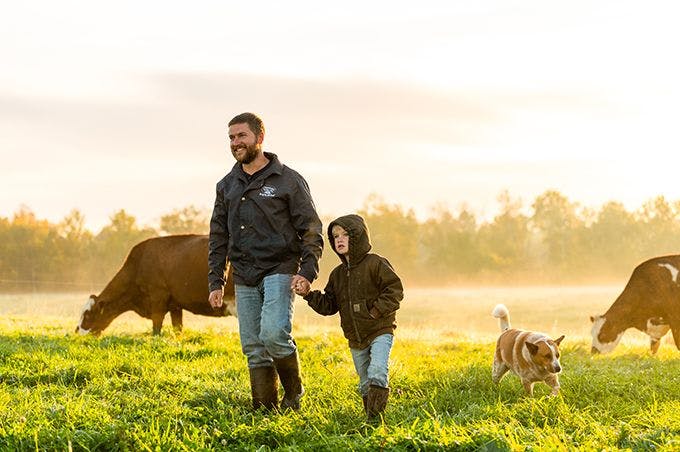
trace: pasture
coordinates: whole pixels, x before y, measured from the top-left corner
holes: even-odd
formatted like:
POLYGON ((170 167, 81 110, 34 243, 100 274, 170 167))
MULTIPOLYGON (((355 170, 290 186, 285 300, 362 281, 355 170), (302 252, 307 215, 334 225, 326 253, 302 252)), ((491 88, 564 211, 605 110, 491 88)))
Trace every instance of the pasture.
POLYGON ((656 358, 649 355, 647 336, 629 330, 613 354, 591 358, 588 315, 603 313, 624 286, 409 289, 398 316, 397 338, 391 359, 391 398, 383 422, 365 423, 350 355, 340 331, 338 317, 319 317, 300 300, 296 301, 295 335, 298 342, 307 393, 300 413, 252 413, 245 358, 241 355, 236 320, 231 317, 216 319, 185 314, 184 333, 175 336, 167 318, 161 337, 151 337, 151 322, 129 312, 116 319, 100 338, 76 336, 73 332, 88 293, 0 295, 0 450, 376 450, 383 449, 406 450, 588 450, 597 449, 670 450, 680 449, 680 353, 666 337, 656 358), (525 397, 519 380, 510 374, 496 387, 490 381, 490 367, 498 325, 489 312, 500 301, 508 306, 514 327, 543 331, 554 337, 564 334, 560 397, 549 398, 547 385, 537 384, 534 398, 525 397))

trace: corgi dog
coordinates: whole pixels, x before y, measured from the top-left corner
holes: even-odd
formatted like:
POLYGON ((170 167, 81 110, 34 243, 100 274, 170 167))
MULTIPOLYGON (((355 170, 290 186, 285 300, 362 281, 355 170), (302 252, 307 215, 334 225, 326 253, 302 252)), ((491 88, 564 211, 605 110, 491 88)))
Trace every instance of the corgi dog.
POLYGON ((510 327, 509 316, 509 310, 502 304, 498 304, 492 312, 493 317, 498 318, 500 326, 502 332, 497 341, 492 370, 492 380, 497 385, 507 372, 511 371, 519 377, 527 394, 533 395, 533 387, 536 382, 543 381, 552 388, 551 395, 557 395, 560 388, 558 376, 562 369, 559 359, 560 357, 559 345, 564 338, 564 334, 554 341, 542 333, 518 330, 510 327))

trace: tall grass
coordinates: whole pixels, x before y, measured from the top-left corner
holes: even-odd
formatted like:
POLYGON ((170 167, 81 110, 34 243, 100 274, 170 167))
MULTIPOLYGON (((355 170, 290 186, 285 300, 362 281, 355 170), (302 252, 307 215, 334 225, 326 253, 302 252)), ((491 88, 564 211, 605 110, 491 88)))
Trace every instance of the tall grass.
MULTIPOLYGON (((439 310, 430 332, 403 321, 391 356, 391 398, 383 420, 372 424, 365 421, 349 351, 337 328, 337 319, 327 326, 298 306, 300 324, 296 329, 307 393, 300 413, 252 412, 245 359, 241 353, 234 319, 187 318, 185 332, 177 336, 167 328, 161 337, 150 336, 150 322, 133 317, 116 320, 100 339, 73 335, 80 301, 59 300, 69 315, 56 312, 44 318, 20 312, 7 313, 6 302, 0 323, 0 448, 4 450, 315 450, 447 450, 556 450, 593 449, 676 450, 680 448, 680 353, 667 342, 653 358, 645 342, 627 341, 611 355, 590 357, 588 340, 577 332, 588 328, 564 324, 560 316, 556 329, 573 331, 563 343, 562 394, 550 398, 548 386, 537 384, 534 398, 526 397, 518 379, 510 374, 497 387, 491 383, 490 370, 497 325, 488 313, 496 301, 506 302, 517 319, 516 326, 524 326, 522 312, 532 310, 507 295, 434 291, 409 300, 426 310, 432 293, 459 303, 439 310), (479 296, 487 300, 482 308, 489 329, 458 329, 440 319, 465 316, 465 299, 476 309, 479 296)), ((537 314, 529 322, 541 323, 550 334, 555 322, 549 315, 541 320, 537 314)), ((544 311, 558 309, 547 304, 544 311)))

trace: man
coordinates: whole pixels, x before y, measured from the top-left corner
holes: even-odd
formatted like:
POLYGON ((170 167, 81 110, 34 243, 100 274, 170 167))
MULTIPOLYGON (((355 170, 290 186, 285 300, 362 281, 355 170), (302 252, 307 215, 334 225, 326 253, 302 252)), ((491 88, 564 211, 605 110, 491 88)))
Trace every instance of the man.
POLYGON ((304 393, 300 375, 297 348, 291 333, 293 312, 294 288, 308 290, 312 281, 318 276, 318 263, 323 245, 320 220, 316 212, 307 183, 297 172, 280 163, 276 155, 261 150, 265 132, 262 120, 253 113, 243 113, 233 118, 228 124, 231 151, 237 162, 229 173, 217 184, 214 208, 210 224, 209 253, 209 302, 214 307, 221 306, 225 267, 227 258, 232 265, 235 288, 240 338, 243 352, 247 357, 254 408, 274 409, 278 407, 278 375, 285 392, 280 408, 300 409, 300 399, 304 393))

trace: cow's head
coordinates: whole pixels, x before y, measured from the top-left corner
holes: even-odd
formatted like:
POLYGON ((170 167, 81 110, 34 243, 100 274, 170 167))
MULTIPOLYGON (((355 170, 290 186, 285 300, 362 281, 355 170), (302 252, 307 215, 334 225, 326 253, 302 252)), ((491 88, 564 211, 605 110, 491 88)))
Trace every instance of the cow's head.
POLYGON ((592 324, 591 332, 592 338, 592 342, 591 353, 594 354, 600 353, 604 354, 609 353, 614 349, 619 342, 623 334, 620 328, 616 328, 614 322, 610 321, 603 315, 590 316, 592 324))
POLYGON ((111 322, 106 314, 105 304, 103 302, 99 301, 97 295, 91 295, 84 306, 81 315, 80 321, 75 331, 77 333, 83 335, 90 333, 90 334, 99 335, 104 328, 111 322))

